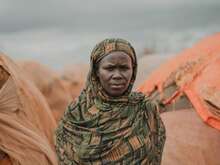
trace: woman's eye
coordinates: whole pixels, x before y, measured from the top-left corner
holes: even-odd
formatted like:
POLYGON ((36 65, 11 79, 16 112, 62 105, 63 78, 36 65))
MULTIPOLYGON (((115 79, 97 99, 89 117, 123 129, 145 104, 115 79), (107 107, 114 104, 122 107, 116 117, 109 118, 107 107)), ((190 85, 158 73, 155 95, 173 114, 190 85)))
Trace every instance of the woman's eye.
POLYGON ((120 70, 128 70, 130 68, 126 66, 124 66, 120 68, 122 69, 120 70))
POLYGON ((115 68, 112 67, 106 67, 105 70, 111 71, 115 68))

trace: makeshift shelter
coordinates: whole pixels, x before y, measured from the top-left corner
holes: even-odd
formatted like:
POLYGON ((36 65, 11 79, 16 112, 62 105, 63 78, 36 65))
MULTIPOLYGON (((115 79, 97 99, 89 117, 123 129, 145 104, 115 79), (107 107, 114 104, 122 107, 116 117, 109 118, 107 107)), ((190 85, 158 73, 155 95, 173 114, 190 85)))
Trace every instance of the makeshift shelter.
POLYGON ((68 105, 71 101, 72 99, 71 94, 68 90, 67 86, 64 81, 60 79, 60 75, 46 66, 36 62, 32 61, 21 61, 23 62, 18 62, 21 67, 22 67, 23 71, 29 79, 33 81, 36 86, 42 93, 46 99, 48 103, 57 122, 59 121, 68 105))
POLYGON ((164 149, 162 157, 162 165, 219 165, 220 159, 219 155, 220 153, 220 135, 219 131, 209 126, 202 121, 195 111, 188 109, 185 110, 175 111, 160 114, 166 128, 166 140, 164 149))
POLYGON ((11 60, 6 56, 0 53, 0 164, 25 165, 57 165, 57 160, 56 155, 54 150, 53 133, 55 129, 56 125, 54 118, 50 109, 46 101, 43 96, 40 92, 24 75, 19 67, 11 60))
POLYGON ((60 77, 63 81, 65 84, 65 85, 70 93, 72 97, 72 99, 74 99, 79 96, 80 93, 83 88, 83 87, 85 83, 86 77, 87 79, 87 74, 89 70, 89 65, 85 64, 72 64, 74 65, 64 67, 60 75, 60 77))
POLYGON ((148 78, 138 89, 140 91, 152 97, 152 99, 159 100, 163 102, 167 110, 174 110, 190 108, 194 108, 199 115, 203 120, 205 122, 216 129, 220 130, 220 62, 220 32, 214 35, 206 38, 201 41, 192 47, 184 51, 173 58, 161 66, 151 74, 148 78))
POLYGON ((166 136, 167 136, 162 159, 162 165, 178 164, 179 165, 218 165, 220 161, 220 131, 220 83, 220 32, 204 39, 192 47, 179 54, 162 65, 156 70, 150 74, 146 81, 137 89, 150 97, 155 101, 159 101, 163 103, 161 107, 161 116, 166 128, 166 136))
POLYGON ((163 55, 157 54, 153 54, 155 55, 148 55, 142 56, 138 58, 138 70, 136 79, 134 84, 134 88, 136 88, 141 84, 143 83, 143 79, 144 81, 148 75, 153 71, 160 65, 169 59, 170 59, 175 55, 169 55, 167 54, 163 55))

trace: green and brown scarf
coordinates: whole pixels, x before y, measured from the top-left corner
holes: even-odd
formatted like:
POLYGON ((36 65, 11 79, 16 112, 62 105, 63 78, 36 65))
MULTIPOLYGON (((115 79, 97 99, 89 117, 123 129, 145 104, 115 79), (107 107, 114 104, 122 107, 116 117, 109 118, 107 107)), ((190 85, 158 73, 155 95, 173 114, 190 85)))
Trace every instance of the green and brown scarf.
POLYGON ((133 84, 135 80, 137 69, 137 62, 135 52, 132 46, 127 41, 120 39, 106 39, 97 45, 93 50, 91 56, 91 67, 88 76, 86 86, 76 101, 75 101, 69 105, 56 131, 56 148, 59 160, 61 165, 114 165, 118 164, 123 165, 137 165, 141 164, 146 165, 160 165, 162 153, 165 140, 165 129, 158 112, 157 106, 141 93, 131 92, 133 84), (96 75, 96 71, 98 63, 102 58, 114 51, 122 51, 131 57, 133 66, 133 75, 129 86, 125 94, 119 97, 111 97, 106 94, 100 84, 96 75))

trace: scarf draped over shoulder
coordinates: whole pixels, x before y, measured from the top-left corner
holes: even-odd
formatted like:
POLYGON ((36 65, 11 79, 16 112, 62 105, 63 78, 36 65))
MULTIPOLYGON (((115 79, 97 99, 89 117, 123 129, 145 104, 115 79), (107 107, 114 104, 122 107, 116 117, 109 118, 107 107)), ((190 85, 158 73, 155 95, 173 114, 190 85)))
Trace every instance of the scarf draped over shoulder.
POLYGON ((156 104, 152 103, 148 98, 141 93, 133 92, 131 91, 136 77, 137 67, 137 62, 135 52, 130 43, 122 39, 106 39, 95 46, 91 55, 90 71, 88 75, 86 85, 77 100, 71 103, 68 107, 56 131, 56 148, 59 160, 61 165, 85 165, 118 164, 129 165, 142 164, 146 165, 151 164, 153 165, 160 164, 165 138, 165 128, 160 118, 156 104), (133 74, 128 89, 121 97, 111 97, 107 95, 100 84, 96 75, 96 71, 98 63, 101 59, 113 51, 122 51, 132 58, 133 74))

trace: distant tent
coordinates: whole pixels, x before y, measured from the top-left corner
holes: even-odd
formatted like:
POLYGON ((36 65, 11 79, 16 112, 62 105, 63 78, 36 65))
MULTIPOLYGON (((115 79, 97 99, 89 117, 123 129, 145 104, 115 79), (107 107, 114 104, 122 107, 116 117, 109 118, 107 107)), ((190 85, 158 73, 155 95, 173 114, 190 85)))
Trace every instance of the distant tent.
POLYGON ((61 79, 59 74, 46 66, 41 64, 34 61, 21 61, 23 62, 18 62, 19 66, 23 69, 23 71, 29 79, 33 81, 36 86, 42 93, 46 99, 48 103, 57 122, 59 121, 67 107, 67 106, 71 101, 72 100, 70 91, 68 89, 64 81, 61 79))
POLYGON ((206 38, 201 41, 195 45, 191 48, 184 51, 173 58, 161 66, 150 75, 147 79, 138 89, 140 91, 150 96, 154 99, 158 99, 164 103, 168 110, 188 109, 193 107, 204 121, 211 126, 219 130, 220 130, 220 32, 214 35, 206 38))
POLYGON ((56 156, 54 149, 53 134, 56 124, 49 107, 46 101, 42 95, 36 87, 29 81, 26 78, 18 66, 11 60, 6 56, 0 53, 0 163, 7 163, 15 165, 57 165, 57 161, 56 156))
POLYGON ((89 65, 85 64, 74 64, 70 66, 65 66, 60 75, 60 77, 63 81, 68 90, 71 94, 72 98, 74 99, 79 96, 80 93, 84 86, 87 76, 88 71, 89 69, 89 65))

